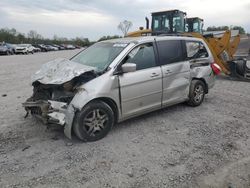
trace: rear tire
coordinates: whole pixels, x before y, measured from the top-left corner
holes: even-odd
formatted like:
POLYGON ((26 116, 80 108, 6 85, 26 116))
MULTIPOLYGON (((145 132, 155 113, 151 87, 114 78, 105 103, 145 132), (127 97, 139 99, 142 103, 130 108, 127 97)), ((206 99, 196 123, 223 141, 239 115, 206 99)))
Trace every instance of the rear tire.
POLYGON ((75 134, 80 140, 87 141, 96 141, 105 137, 111 129, 113 127, 114 121, 114 114, 110 106, 105 103, 101 101, 93 101, 95 102, 91 102, 84 107, 81 111, 76 114, 74 123, 73 128, 75 134))
POLYGON ((187 103, 188 105, 193 106, 198 106, 203 102, 205 94, 205 83, 203 81, 199 80, 192 80, 190 88, 189 97, 189 101, 187 103))

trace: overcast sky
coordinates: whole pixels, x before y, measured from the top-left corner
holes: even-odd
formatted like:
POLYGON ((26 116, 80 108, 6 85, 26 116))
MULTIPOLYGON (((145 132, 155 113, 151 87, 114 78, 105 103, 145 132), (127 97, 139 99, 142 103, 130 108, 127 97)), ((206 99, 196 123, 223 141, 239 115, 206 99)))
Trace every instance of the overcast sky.
POLYGON ((22 33, 26 33, 31 29, 36 31, 46 37, 52 38, 55 34, 60 37, 64 37, 73 38, 77 36, 86 37, 91 40, 95 40, 105 35, 122 35, 122 33, 116 28, 120 21, 127 20, 132 21, 133 25, 132 30, 138 29, 140 25, 145 27, 145 16, 150 17, 152 12, 156 11, 174 9, 179 9, 187 12, 187 17, 200 17, 204 19, 205 28, 213 25, 217 26, 224 25, 239 25, 244 27, 246 31, 250 32, 250 0, 0 0, 0 28, 8 27, 9 28, 15 28, 22 33))

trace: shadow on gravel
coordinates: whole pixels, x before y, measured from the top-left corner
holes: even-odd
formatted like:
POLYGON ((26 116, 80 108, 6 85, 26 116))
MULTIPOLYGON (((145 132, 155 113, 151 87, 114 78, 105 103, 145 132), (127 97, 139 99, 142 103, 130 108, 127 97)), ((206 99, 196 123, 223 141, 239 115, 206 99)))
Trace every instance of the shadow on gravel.
MULTIPOLYGON (((135 117, 131 119, 127 120, 124 121, 115 125, 111 131, 117 131, 117 129, 121 130, 124 129, 128 129, 132 126, 139 125, 146 120, 149 120, 153 118, 156 118, 169 115, 174 115, 172 114, 179 112, 177 113, 182 112, 188 109, 189 108, 193 108, 188 106, 184 103, 180 103, 182 104, 179 104, 161 109, 141 115, 142 116, 135 117)), ((143 126, 145 125, 140 125, 143 126)))

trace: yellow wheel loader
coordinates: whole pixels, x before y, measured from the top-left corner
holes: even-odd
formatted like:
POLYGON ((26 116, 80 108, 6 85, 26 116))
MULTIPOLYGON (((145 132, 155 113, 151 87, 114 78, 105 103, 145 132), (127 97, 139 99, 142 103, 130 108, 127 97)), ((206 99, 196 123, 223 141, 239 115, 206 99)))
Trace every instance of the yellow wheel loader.
POLYGON ((240 41, 240 37, 238 34, 232 37, 230 29, 224 32, 216 35, 212 34, 203 34, 203 19, 197 17, 191 18, 186 18, 186 13, 182 11, 178 10, 167 10, 169 11, 153 12, 152 15, 151 29, 149 29, 149 21, 146 17, 146 29, 140 28, 140 30, 128 33, 127 37, 134 37, 152 35, 172 35, 191 36, 203 39, 207 44, 211 51, 214 57, 215 63, 219 65, 223 73, 239 80, 250 81, 250 61, 248 61, 244 58, 239 59, 235 59, 234 55, 238 47, 240 41))
POLYGON ((194 32, 201 33, 202 35, 203 31, 203 19, 202 19, 198 17, 194 17, 190 18, 186 18, 186 23, 185 27, 186 25, 185 30, 187 32, 194 32))

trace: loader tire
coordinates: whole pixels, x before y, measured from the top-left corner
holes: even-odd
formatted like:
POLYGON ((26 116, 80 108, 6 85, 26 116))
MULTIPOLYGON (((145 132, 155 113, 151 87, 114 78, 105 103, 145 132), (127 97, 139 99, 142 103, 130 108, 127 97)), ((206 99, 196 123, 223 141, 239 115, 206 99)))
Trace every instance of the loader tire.
POLYGON ((240 62, 239 60, 236 64, 236 71, 239 75, 244 76, 246 64, 246 62, 242 60, 240 62))

